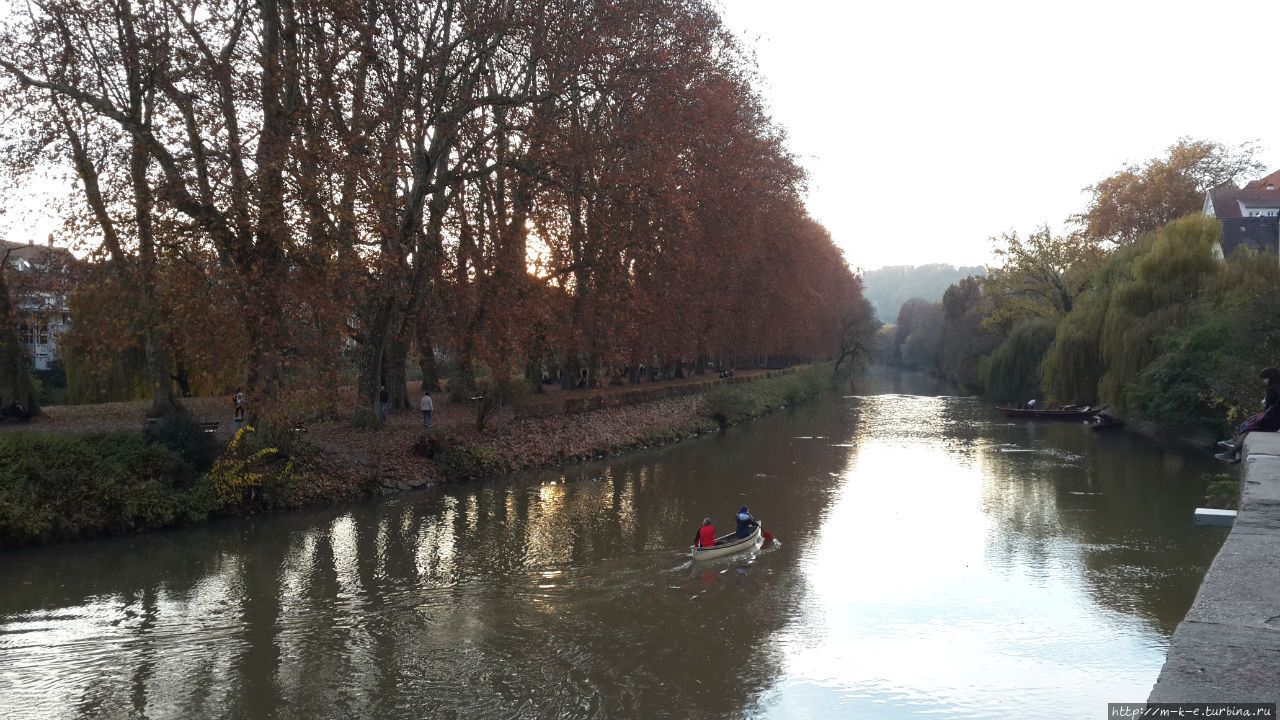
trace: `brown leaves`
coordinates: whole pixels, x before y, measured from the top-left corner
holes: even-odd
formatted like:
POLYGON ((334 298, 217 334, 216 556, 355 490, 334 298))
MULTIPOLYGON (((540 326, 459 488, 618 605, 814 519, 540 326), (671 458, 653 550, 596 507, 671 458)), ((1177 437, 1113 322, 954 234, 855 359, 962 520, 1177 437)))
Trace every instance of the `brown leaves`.
POLYGON ((842 316, 861 296, 859 284, 830 237, 803 209, 803 172, 761 105, 745 55, 706 2, 565 3, 549 9, 542 2, 468 3, 319 0, 296 6, 179 2, 131 7, 131 16, 83 3, 30 6, 23 24, 45 32, 20 35, 5 52, 10 74, 43 89, 22 94, 27 125, 66 136, 49 149, 78 158, 82 178, 93 176, 101 197, 78 220, 87 232, 117 231, 115 276, 83 287, 81 347, 103 366, 144 339, 153 369, 157 347, 204 392, 242 381, 262 408, 287 403, 293 388, 308 396, 354 364, 362 395, 384 382, 399 385, 413 335, 461 369, 502 380, 542 366, 673 364, 700 356, 827 355, 838 353, 842 316), (143 317, 110 309, 141 307, 143 317))
POLYGON ((1255 158, 1256 147, 1249 143, 1233 147, 1214 142, 1183 138, 1168 148, 1166 156, 1151 159, 1141 166, 1129 166, 1085 189, 1093 195, 1085 211, 1071 218, 1092 241, 1099 242, 1130 243, 1176 219, 1202 209, 1207 190, 1226 185, 1231 185, 1263 168, 1255 158))

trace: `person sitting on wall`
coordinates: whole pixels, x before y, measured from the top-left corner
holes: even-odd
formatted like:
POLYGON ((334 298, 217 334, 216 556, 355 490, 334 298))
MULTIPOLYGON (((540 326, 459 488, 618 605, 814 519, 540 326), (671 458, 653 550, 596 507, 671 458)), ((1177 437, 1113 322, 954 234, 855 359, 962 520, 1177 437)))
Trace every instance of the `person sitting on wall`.
POLYGON ((1232 440, 1219 442, 1218 447, 1224 451, 1216 454, 1215 458, 1226 463, 1239 463, 1245 434, 1252 432, 1274 432, 1280 429, 1280 371, 1273 367, 1267 367, 1262 370, 1259 376, 1262 381, 1265 392, 1263 400, 1263 412, 1249 417, 1239 428, 1232 440))
POLYGON ((694 543, 695 547, 712 547, 716 544, 715 529, 710 518, 704 518, 702 525, 695 535, 695 539, 694 543))

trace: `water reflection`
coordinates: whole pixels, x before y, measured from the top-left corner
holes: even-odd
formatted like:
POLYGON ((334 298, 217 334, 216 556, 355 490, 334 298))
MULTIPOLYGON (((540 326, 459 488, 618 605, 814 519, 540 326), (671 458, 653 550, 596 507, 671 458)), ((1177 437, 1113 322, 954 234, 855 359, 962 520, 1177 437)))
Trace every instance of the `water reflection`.
POLYGON ((888 376, 838 398, 684 446, 507 482, 413 494, 333 511, 254 519, 180 532, 0 555, 0 717, 632 717, 907 717, 925 714, 1017 717, 1049 711, 1093 716, 1109 701, 1143 698, 1158 670, 1167 637, 1186 609, 1222 535, 1191 527, 1190 513, 1202 484, 1196 460, 1122 435, 1101 436, 1078 426, 1010 423, 977 400, 912 391, 912 379, 888 376), (781 541, 765 552, 695 566, 681 553, 706 514, 724 529, 745 502, 781 541))

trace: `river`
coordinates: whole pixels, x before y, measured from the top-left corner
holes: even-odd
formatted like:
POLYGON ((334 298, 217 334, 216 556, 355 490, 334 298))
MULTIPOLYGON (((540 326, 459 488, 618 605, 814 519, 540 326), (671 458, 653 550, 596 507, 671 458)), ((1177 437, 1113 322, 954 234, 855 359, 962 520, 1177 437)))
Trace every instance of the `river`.
POLYGON ((949 396, 927 379, 876 372, 840 394, 744 426, 678 445, 499 482, 440 488, 321 511, 249 518, 197 528, 0 554, 0 710, 2 718, 729 718, 1104 717, 1106 702, 1143 702, 1160 669, 1171 633, 1186 611, 1226 531, 1195 527, 1191 519, 1214 461, 1119 431, 1096 433, 1081 424, 1007 420, 979 398, 949 396), (724 531, 745 502, 777 541, 756 554, 693 565, 685 552, 703 515, 724 531))

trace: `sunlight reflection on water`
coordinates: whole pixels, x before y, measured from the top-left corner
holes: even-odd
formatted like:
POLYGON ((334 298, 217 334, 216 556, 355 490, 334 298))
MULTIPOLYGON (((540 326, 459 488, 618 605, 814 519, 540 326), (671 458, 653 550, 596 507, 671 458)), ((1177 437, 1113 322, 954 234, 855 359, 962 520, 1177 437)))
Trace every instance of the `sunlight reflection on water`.
POLYGON ((1101 717, 1107 702, 1143 700, 1160 667, 1168 637, 1188 606, 1223 533, 1194 528, 1190 515, 1203 485, 1197 460, 1120 434, 1101 437, 1078 425, 1010 423, 975 398, 916 395, 894 385, 890 394, 854 392, 691 443, 505 482, 445 488, 332 510, 250 519, 184 531, 0 555, 0 576, 15 580, 0 590, 0 716, 10 718, 130 717, 712 717, 1101 717), (704 515, 726 532, 740 504, 748 504, 778 541, 758 553, 691 563, 686 550, 704 515))

